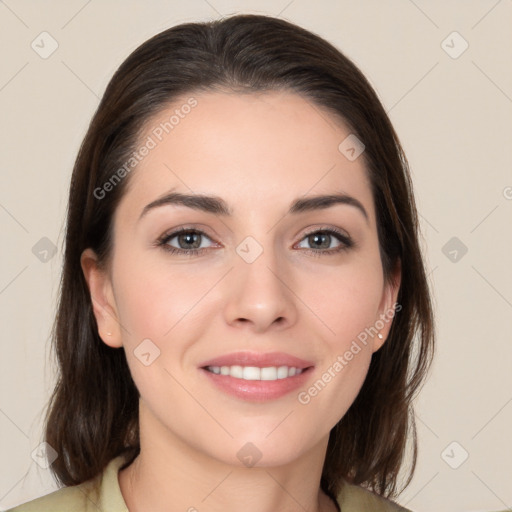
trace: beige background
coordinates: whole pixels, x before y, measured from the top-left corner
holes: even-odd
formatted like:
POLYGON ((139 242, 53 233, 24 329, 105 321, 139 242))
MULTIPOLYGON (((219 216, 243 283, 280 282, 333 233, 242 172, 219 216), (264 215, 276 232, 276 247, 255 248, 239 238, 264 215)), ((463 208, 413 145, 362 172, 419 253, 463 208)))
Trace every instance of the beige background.
POLYGON ((56 489, 48 471, 30 456, 41 441, 41 418, 53 381, 54 369, 48 362, 48 335, 53 316, 61 262, 62 231, 71 168, 86 127, 113 72, 126 56, 148 37, 180 22, 210 19, 236 12, 256 12, 282 16, 322 35, 354 60, 373 83, 399 134, 411 164, 424 235, 424 245, 437 309, 438 352, 431 376, 417 400, 420 455, 414 480, 397 501, 418 512, 498 511, 512 507, 512 151, 512 1, 372 1, 252 0, 130 1, 34 1, 8 0, 0 3, 1 64, 0 71, 1 142, 0 163, 0 221, 2 244, 0 271, 0 309, 2 332, 2 352, 0 374, 0 510, 56 489), (30 47, 51 49, 51 41, 45 30, 59 44, 55 52, 44 59, 30 47), (46 236, 58 249, 55 255, 43 253, 46 236), (461 242, 469 249, 462 257, 461 242), (466 43, 470 46, 455 59, 466 43))

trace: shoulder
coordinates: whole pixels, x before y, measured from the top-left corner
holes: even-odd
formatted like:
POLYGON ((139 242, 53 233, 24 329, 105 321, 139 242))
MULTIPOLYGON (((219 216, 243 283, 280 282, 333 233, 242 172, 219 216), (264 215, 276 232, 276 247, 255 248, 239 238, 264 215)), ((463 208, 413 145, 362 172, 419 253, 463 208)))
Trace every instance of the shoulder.
MULTIPOLYGON (((44 496, 32 500, 7 511, 8 512, 83 512, 89 511, 88 504, 88 497, 91 493, 89 488, 82 484, 77 486, 65 487, 44 496)), ((94 505, 90 510, 97 509, 94 505)))
POLYGON ((342 489, 338 497, 338 504, 343 512, 358 512, 361 510, 370 510, 373 512, 412 512, 390 500, 378 495, 371 491, 362 487, 344 481, 342 489))
POLYGON ((124 461, 123 457, 119 456, 111 461, 101 474, 90 480, 75 486, 64 487, 47 495, 32 500, 8 510, 5 512, 97 512, 101 510, 112 512, 129 512, 123 500, 118 481, 118 470, 124 461))

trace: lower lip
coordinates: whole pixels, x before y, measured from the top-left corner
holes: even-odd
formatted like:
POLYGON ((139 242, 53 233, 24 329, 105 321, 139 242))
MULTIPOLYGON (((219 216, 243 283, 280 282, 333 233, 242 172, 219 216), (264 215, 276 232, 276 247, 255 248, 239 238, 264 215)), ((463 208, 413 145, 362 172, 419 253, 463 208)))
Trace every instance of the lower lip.
POLYGON ((221 390, 229 395, 249 401, 262 402, 279 398, 288 394, 301 387, 309 377, 309 375, 313 367, 309 367, 300 374, 282 379, 278 379, 273 381, 257 380, 246 380, 224 375, 213 373, 203 368, 199 369, 209 378, 211 382, 221 390))

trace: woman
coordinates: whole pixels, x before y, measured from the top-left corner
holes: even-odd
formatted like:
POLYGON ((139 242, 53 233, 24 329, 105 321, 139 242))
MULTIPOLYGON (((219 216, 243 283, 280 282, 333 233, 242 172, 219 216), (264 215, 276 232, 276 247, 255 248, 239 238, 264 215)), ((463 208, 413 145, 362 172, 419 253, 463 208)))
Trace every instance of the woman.
POLYGON ((64 268, 53 340, 61 372, 48 409, 45 440, 57 454, 50 469, 64 488, 12 510, 47 510, 160 511, 177 510, 314 511, 403 510, 391 500, 399 493, 398 475, 410 440, 413 455, 405 485, 411 480, 417 455, 412 400, 429 369, 434 347, 433 313, 418 238, 417 216, 406 159, 388 118, 373 89, 353 63, 323 39, 281 19, 242 14, 214 22, 184 24, 165 31, 145 42, 126 59, 109 83, 80 150, 73 173, 70 190, 64 268))

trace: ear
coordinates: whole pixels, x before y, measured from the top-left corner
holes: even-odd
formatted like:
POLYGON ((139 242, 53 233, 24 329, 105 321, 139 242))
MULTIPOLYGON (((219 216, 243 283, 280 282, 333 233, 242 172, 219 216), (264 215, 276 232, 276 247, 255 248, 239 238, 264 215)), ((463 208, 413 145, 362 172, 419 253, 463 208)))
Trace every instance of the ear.
POLYGON ((122 346, 121 330, 111 281, 110 277, 107 272, 98 265, 98 260, 97 256, 93 250, 89 248, 83 251, 80 261, 83 273, 89 289, 94 314, 98 328, 98 332, 105 344, 114 348, 118 348, 122 346))
POLYGON ((395 313, 401 310, 402 306, 397 303, 398 292, 399 292, 401 281, 401 263, 399 260, 394 269, 390 280, 384 284, 384 287, 381 302, 379 308, 379 315, 375 322, 375 326, 379 334, 383 337, 379 337, 378 334, 374 336, 373 352, 375 352, 381 348, 385 342, 390 332, 395 313))

